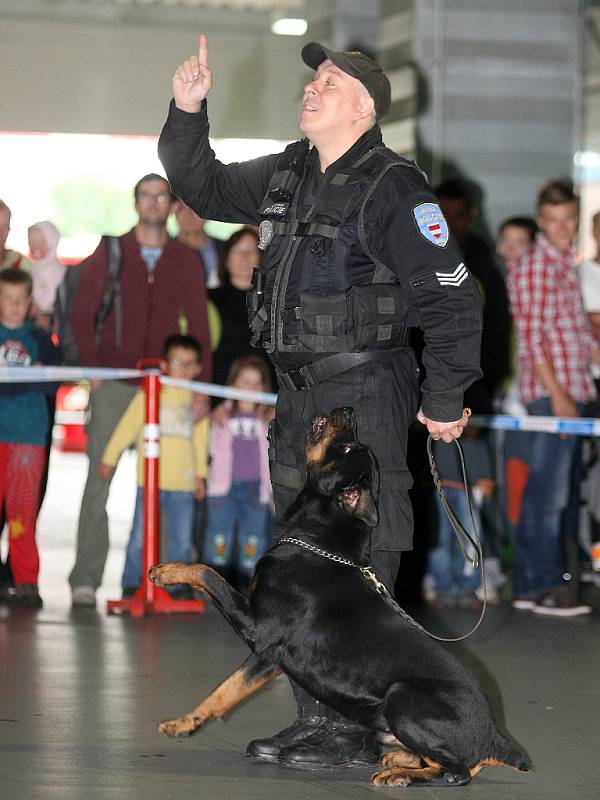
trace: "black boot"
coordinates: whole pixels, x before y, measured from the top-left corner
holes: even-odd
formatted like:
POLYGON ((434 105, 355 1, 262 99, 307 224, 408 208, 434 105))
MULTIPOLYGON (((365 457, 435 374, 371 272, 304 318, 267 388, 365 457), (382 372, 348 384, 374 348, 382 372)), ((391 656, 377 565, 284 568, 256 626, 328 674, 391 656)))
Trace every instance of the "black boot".
POLYGON ((380 749, 376 741, 374 731, 349 720, 321 703, 321 708, 326 717, 318 729, 309 735, 281 748, 278 761, 282 766, 306 770, 317 770, 376 763, 380 756, 380 749))
POLYGON ((315 733, 327 720, 325 714, 328 709, 316 700, 295 683, 290 681, 295 697, 297 705, 297 718, 291 725, 270 738, 254 740, 247 745, 247 755, 265 762, 277 763, 280 751, 285 748, 315 733))

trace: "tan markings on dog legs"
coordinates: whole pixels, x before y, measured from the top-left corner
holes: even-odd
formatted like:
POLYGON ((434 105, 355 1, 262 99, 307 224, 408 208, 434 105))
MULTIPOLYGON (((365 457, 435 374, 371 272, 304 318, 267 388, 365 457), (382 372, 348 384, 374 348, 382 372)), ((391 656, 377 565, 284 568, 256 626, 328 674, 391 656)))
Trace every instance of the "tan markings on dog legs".
POLYGON ((378 786, 407 786, 410 784, 410 780, 401 769, 386 769, 375 773, 371 778, 371 784, 378 786))
POLYGON ((371 783, 375 785, 379 785, 394 786, 398 785, 407 786, 412 782, 411 778, 415 778, 421 781, 426 781, 434 778, 440 775, 444 771, 440 765, 414 769, 398 767, 380 771, 372 776, 371 783))
MULTIPOLYGON (((479 773, 484 767, 489 766, 502 766, 506 763, 502 761, 495 758, 490 757, 490 758, 483 759, 479 762, 472 768, 469 771, 472 778, 479 773)), ((507 764, 506 764, 506 766, 512 766, 507 764)))
POLYGON ((161 586, 172 585, 180 583, 185 583, 199 590, 203 590, 202 574, 209 568, 202 564, 189 564, 182 562, 170 562, 156 565, 149 570, 149 577, 156 585, 161 586))
POLYGON ((405 749, 397 749, 386 753, 380 758, 379 762, 382 766, 391 767, 399 767, 420 768, 423 766, 423 762, 420 756, 405 749))
POLYGON ((241 667, 222 683, 191 712, 177 719, 163 721, 158 726, 158 731, 174 737, 192 733, 206 721, 210 719, 222 717, 237 704, 252 694, 282 672, 279 668, 275 668, 270 672, 250 682, 247 681, 246 671, 241 667))

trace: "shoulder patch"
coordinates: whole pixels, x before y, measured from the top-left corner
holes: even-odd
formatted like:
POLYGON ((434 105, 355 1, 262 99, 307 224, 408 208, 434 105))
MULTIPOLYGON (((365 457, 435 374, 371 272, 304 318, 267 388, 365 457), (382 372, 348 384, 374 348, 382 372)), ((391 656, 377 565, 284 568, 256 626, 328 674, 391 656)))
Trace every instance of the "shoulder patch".
POLYGON ((449 237, 449 229, 440 207, 438 204, 428 202, 419 204, 412 209, 412 212, 419 231, 426 240, 438 247, 443 247, 447 244, 449 237))

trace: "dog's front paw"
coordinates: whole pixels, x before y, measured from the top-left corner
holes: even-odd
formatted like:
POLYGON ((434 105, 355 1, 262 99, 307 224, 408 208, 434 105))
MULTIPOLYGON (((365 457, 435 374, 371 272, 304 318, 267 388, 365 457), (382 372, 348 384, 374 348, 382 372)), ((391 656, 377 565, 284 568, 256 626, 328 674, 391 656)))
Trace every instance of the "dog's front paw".
POLYGON ((160 733, 166 734, 172 737, 190 736, 200 725, 200 720, 189 714, 177 719, 163 721, 157 726, 160 733))
POLYGON ((182 576, 182 572, 188 565, 181 562, 167 562, 169 563, 160 564, 152 566, 148 572, 149 579, 159 586, 171 585, 186 581, 182 576))

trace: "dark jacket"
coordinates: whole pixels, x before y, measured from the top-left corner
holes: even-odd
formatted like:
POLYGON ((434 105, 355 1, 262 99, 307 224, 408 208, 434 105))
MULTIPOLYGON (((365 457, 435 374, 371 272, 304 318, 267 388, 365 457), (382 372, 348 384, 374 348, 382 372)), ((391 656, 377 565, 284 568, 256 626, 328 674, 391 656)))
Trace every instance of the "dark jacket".
POLYGON ((104 239, 94 253, 86 259, 86 268, 82 271, 74 301, 70 319, 82 364, 89 367, 134 368, 140 358, 160 357, 164 338, 182 331, 198 339, 203 349, 201 380, 210 380, 212 376, 210 343, 207 318, 207 299, 204 279, 197 252, 174 239, 169 238, 151 276, 150 276, 133 230, 120 237, 123 266, 121 274, 122 316, 121 348, 116 348, 114 308, 109 314, 104 325, 100 346, 96 349, 94 320, 102 299, 107 279, 106 246, 104 239))
MULTIPOLYGON (((356 181, 346 209, 337 205, 337 217, 329 222, 340 227, 335 242, 321 246, 318 235, 303 237, 299 242, 287 236, 269 246, 262 259, 266 279, 267 347, 275 363, 285 370, 300 363, 293 358, 317 360, 318 356, 305 347, 303 354, 283 328, 298 318, 307 296, 341 297, 353 287, 372 284, 377 266, 382 264, 394 282, 402 288, 405 321, 423 330, 426 344, 423 359, 428 374, 422 388, 422 410, 434 420, 452 420, 461 417, 463 390, 481 374, 479 367, 481 317, 479 292, 469 275, 452 283, 452 276, 461 273, 462 256, 452 239, 440 247, 420 231, 416 216, 420 205, 437 202, 425 179, 415 166, 382 146, 380 130, 376 125, 321 175, 316 149, 309 152, 295 202, 299 220, 326 196, 333 197, 339 182, 332 180, 344 173, 356 181), (394 161, 371 195, 356 164, 374 148, 381 163, 394 161)), ((196 114, 186 114, 172 105, 159 142, 159 154, 175 193, 198 213, 207 218, 254 224, 260 223, 259 210, 281 156, 277 154, 226 166, 217 161, 209 143, 206 106, 196 114)), ((328 211, 336 206, 329 202, 328 211)))

